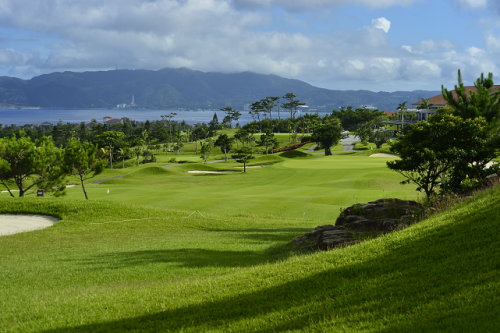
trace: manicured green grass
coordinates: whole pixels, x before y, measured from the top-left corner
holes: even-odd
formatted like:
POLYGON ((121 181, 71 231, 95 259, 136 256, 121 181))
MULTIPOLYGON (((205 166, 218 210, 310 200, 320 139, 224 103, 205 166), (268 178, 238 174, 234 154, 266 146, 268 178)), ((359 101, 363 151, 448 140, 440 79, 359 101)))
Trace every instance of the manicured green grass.
MULTIPOLYGON (((331 151, 334 152, 342 151, 344 147, 344 145, 339 144, 331 147, 331 151)), ((325 151, 325 149, 316 149, 315 148, 314 153, 324 153, 325 151)))
MULTIPOLYGON (((1 269, 0 274, 0 332, 150 332, 267 331, 420 332, 494 332, 500 326, 500 241, 499 220, 500 188, 496 188, 467 201, 446 212, 404 230, 349 247, 327 252, 307 253, 295 252, 285 244, 294 237, 311 229, 316 224, 299 219, 268 219, 256 216, 188 215, 181 211, 105 201, 81 201, 47 198, 0 199, 0 212, 50 214, 63 219, 50 228, 0 238, 1 269)), ((292 160, 284 163, 309 162, 292 160)))
MULTIPOLYGON (((198 210, 204 213, 237 215, 242 214, 281 218, 300 218, 304 217, 321 223, 335 220, 341 207, 346 207, 357 202, 374 200, 384 197, 415 198, 417 194, 413 185, 402 186, 398 183, 404 178, 386 167, 386 161, 392 158, 372 158, 356 155, 310 156, 294 151, 290 152, 259 157, 250 161, 249 165, 268 165, 264 167, 248 169, 246 173, 222 174, 189 174, 188 171, 241 170, 242 164, 232 161, 209 164, 189 163, 166 168, 168 172, 160 173, 156 171, 136 173, 141 169, 163 166, 161 162, 123 170, 108 170, 101 178, 127 174, 125 177, 107 180, 98 185, 88 184, 86 188, 91 200, 103 199, 127 203, 134 203, 181 210, 190 212, 198 210)), ((68 197, 77 200, 85 200, 81 188, 77 186, 68 190, 68 197)))
MULTIPOLYGON (((360 142, 355 142, 355 146, 354 149, 357 150, 372 150, 377 149, 375 143, 368 143, 364 144, 360 142)), ((389 143, 388 145, 387 143, 382 145, 382 148, 389 148, 389 143)))
POLYGON ((418 332, 424 331, 475 332, 493 332, 500 324, 500 237, 499 220, 500 188, 495 188, 410 228, 356 245, 328 252, 304 253, 286 244, 319 225, 334 223, 342 207, 386 197, 416 198, 415 186, 398 184, 402 177, 386 168, 385 162, 395 157, 367 157, 380 150, 334 153, 330 156, 309 156, 299 151, 257 157, 248 164, 263 168, 249 168, 245 174, 235 161, 203 164, 199 156, 186 154, 177 159, 189 162, 165 168, 172 154, 158 156, 158 162, 105 171, 95 179, 123 176, 97 185, 85 184, 91 200, 85 201, 80 186, 69 189, 65 198, 37 197, 15 198, 0 193, 0 213, 45 214, 59 217, 61 221, 46 229, 0 237, 0 332, 142 332, 271 331, 418 332), (215 171, 239 170, 230 174, 191 174, 187 171, 215 171))

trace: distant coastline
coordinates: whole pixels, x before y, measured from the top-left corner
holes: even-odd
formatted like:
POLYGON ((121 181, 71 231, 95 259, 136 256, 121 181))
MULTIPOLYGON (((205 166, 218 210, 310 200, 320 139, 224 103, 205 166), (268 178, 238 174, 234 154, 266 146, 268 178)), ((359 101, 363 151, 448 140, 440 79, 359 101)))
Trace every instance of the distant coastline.
MULTIPOLYGON (((143 109, 139 110, 133 109, 38 109, 34 108, 24 109, 4 109, 0 108, 0 123, 7 125, 14 124, 18 126, 22 126, 26 124, 40 124, 44 122, 48 122, 55 125, 61 120, 64 123, 79 123, 83 122, 87 123, 94 119, 101 123, 103 122, 103 117, 108 116, 115 118, 127 117, 132 120, 144 122, 147 120, 152 121, 157 120, 161 120, 161 115, 165 115, 173 112, 178 114, 171 120, 180 122, 184 121, 189 124, 204 123, 211 121, 215 112, 220 122, 226 114, 222 111, 218 110, 204 110, 198 111, 192 110, 188 111, 175 109, 157 110, 149 110, 143 109)), ((241 111, 240 125, 243 125, 253 120, 247 111, 241 111)), ((281 112, 281 119, 287 118, 289 114, 285 112, 281 112)), ((277 113, 273 113, 273 118, 277 118, 277 113)), ((326 112, 317 112, 321 114, 326 112)))

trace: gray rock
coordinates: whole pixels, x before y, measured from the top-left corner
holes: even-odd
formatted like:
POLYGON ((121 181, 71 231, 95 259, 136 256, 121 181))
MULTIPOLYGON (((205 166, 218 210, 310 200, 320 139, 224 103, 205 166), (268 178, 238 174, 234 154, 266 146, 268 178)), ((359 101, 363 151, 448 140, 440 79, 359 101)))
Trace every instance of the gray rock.
POLYGON ((490 187, 498 184, 499 182, 500 184, 500 174, 496 173, 486 176, 483 182, 485 188, 486 187, 490 187))
POLYGON ((421 205, 414 201, 406 201, 398 199, 380 199, 363 205, 359 204, 354 205, 345 209, 336 220, 335 226, 331 225, 324 225, 316 227, 314 230, 302 236, 295 238, 290 244, 297 246, 303 249, 316 250, 328 250, 334 248, 350 245, 359 242, 361 236, 375 236, 398 230, 402 230, 408 225, 414 222, 413 213, 422 209, 421 205))

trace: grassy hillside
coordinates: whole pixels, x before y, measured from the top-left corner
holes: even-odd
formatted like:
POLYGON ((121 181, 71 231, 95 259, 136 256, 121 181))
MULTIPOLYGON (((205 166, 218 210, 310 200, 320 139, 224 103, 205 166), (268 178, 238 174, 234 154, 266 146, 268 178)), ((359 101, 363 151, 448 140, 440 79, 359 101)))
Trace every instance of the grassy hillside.
POLYGON ((78 202, 66 199, 44 199, 2 200, 0 212, 50 214, 62 218, 61 222, 44 230, 2 237, 0 241, 1 264, 0 277, 0 330, 4 332, 63 332, 176 331, 189 332, 212 331, 291 331, 398 332, 446 331, 453 332, 494 332, 500 323, 500 237, 498 209, 500 202, 500 189, 496 188, 410 228, 350 247, 328 252, 308 253, 291 252, 285 244, 295 236, 309 230, 300 220, 251 218, 187 215, 178 211, 102 201, 78 202))
POLYGON ((385 109, 394 110, 401 100, 417 101, 421 97, 431 97, 441 93, 434 91, 421 91, 405 92, 337 91, 319 88, 298 80, 284 78, 274 75, 266 75, 248 72, 236 73, 209 73, 183 68, 165 68, 159 71, 145 70, 117 70, 90 72, 70 72, 45 74, 26 80, 8 77, 0 77, 0 102, 25 106, 39 106, 46 108, 114 108, 117 104, 130 103, 133 94, 139 108, 159 109, 188 108, 218 109, 229 106, 242 111, 244 104, 252 103, 268 96, 282 96, 289 92, 294 92, 300 100, 311 106, 322 106, 334 104, 336 108, 349 105, 360 107, 364 105, 375 105, 382 110, 385 109))
POLYGON ((425 221, 398 232, 352 246, 327 252, 302 252, 286 244, 320 224, 333 223, 341 207, 384 197, 415 198, 414 187, 398 185, 398 175, 388 171, 384 164, 387 158, 370 158, 365 151, 324 157, 300 158, 273 155, 254 160, 256 164, 275 164, 232 174, 188 174, 194 170, 238 170, 235 162, 208 164, 185 163, 164 169, 164 163, 106 171, 101 177, 124 176, 87 187, 91 200, 85 201, 79 187, 70 188, 66 198, 37 197, 13 198, 0 193, 0 214, 44 214, 59 217, 61 221, 46 229, 0 237, 0 332, 248 332, 298 331, 383 332, 493 332, 500 324, 500 233, 499 222, 500 186, 485 192, 425 221))

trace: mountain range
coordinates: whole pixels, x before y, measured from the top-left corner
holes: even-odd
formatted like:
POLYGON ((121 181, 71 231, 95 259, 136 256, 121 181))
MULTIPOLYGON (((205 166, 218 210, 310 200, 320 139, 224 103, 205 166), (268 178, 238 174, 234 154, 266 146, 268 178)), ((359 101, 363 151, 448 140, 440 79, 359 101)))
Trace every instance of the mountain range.
POLYGON ((268 96, 282 96, 286 93, 293 92, 301 102, 305 102, 310 107, 333 109, 338 109, 342 106, 362 107, 366 105, 375 107, 381 110, 395 110, 399 103, 409 101, 408 106, 422 98, 426 98, 440 94, 440 91, 417 91, 375 92, 364 90, 332 90, 316 87, 299 80, 280 77, 276 75, 267 75, 250 72, 230 73, 205 72, 183 68, 165 68, 157 71, 149 70, 119 70, 84 72, 58 72, 37 76, 27 80, 6 76, 0 77, 0 104, 4 107, 37 107, 55 109, 115 108, 120 104, 131 104, 133 95, 136 108, 149 109, 174 109, 179 108, 200 109, 218 109, 229 106, 241 111, 244 105, 257 101, 268 96))

